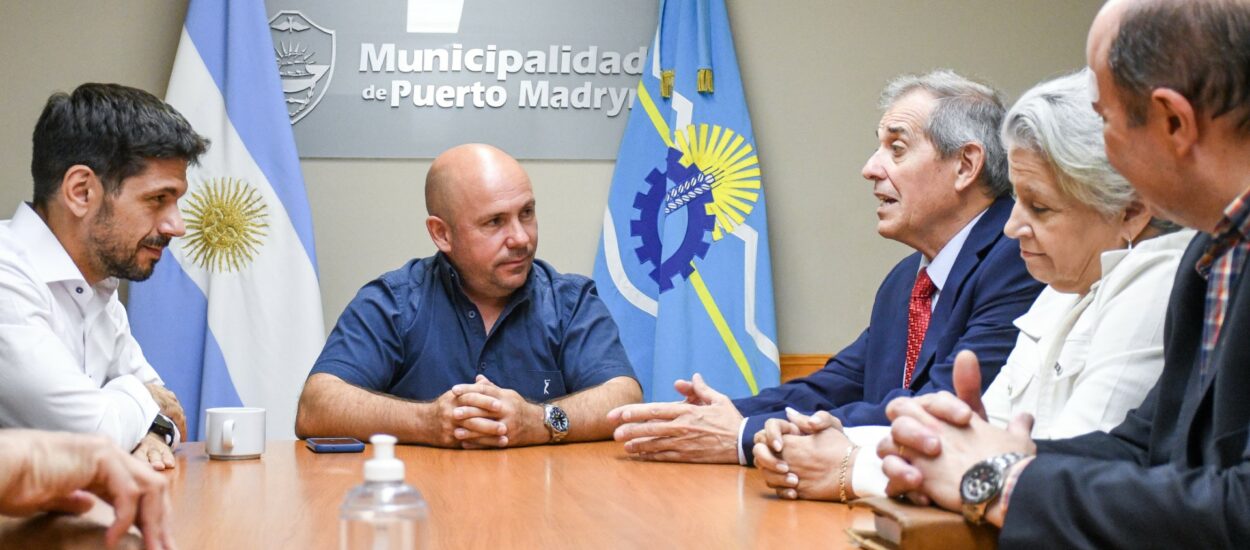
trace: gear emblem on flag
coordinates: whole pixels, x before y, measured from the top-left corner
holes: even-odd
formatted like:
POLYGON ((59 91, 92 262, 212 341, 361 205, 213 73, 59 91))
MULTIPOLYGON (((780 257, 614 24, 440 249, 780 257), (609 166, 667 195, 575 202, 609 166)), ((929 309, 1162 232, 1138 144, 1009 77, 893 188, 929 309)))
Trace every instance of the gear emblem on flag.
POLYGON ((694 268, 692 262, 695 257, 703 258, 711 245, 706 239, 706 233, 712 229, 716 219, 703 209, 695 207, 705 204, 712 196, 707 191, 710 185, 705 176, 692 164, 684 167, 679 161, 682 156, 681 151, 670 148, 668 152, 666 173, 654 168, 645 179, 648 186, 647 192, 636 194, 633 205, 640 218, 631 221, 631 234, 642 239, 642 245, 634 249, 640 262, 652 264, 653 268, 649 274, 663 292, 673 288, 672 277, 676 275, 687 278, 694 268), (666 215, 679 210, 684 210, 687 216, 684 238, 678 248, 666 260, 663 256, 663 245, 659 229, 659 217, 662 209, 666 215), (675 184, 673 190, 687 190, 670 198, 674 193, 667 188, 669 180, 675 184), (676 198, 691 197, 677 205, 676 198))
POLYGON ((635 251, 639 261, 652 266, 649 276, 656 282, 661 293, 674 288, 673 277, 680 276, 684 280, 694 271, 694 259, 705 257, 712 243, 729 234, 747 218, 758 199, 760 186, 758 162, 752 147, 741 135, 716 125, 699 124, 675 132, 674 146, 668 149, 665 170, 653 169, 645 179, 646 191, 635 194, 633 206, 638 215, 630 224, 631 234, 642 241, 635 251), (660 229, 660 214, 667 216, 681 210, 686 212, 686 225, 682 241, 666 259, 660 229), (706 240, 711 231, 712 241, 706 240))

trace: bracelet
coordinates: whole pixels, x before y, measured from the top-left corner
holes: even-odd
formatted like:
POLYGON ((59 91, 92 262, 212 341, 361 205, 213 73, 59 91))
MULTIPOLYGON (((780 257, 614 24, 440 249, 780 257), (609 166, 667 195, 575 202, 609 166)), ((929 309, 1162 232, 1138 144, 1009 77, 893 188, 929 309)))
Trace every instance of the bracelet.
POLYGON ((1032 461, 1034 457, 1030 456, 1018 462, 1011 467, 1007 473, 1008 474, 1002 494, 1000 498, 1000 507, 1004 522, 1007 511, 1010 498, 1020 475, 1027 464, 1032 461))
POLYGON ((838 481, 839 486, 840 503, 848 503, 848 497, 846 483, 846 476, 851 457, 856 450, 860 447, 853 444, 848 446, 847 450, 842 460, 840 468, 838 481))

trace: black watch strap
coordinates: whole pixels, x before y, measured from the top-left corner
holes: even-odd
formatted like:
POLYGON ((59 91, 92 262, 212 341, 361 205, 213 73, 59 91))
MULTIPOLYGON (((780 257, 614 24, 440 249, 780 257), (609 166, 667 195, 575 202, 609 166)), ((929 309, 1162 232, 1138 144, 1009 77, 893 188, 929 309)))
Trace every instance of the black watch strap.
POLYGON ((167 416, 158 413, 148 431, 162 437, 166 444, 172 448, 174 443, 175 433, 175 426, 172 420, 167 416))

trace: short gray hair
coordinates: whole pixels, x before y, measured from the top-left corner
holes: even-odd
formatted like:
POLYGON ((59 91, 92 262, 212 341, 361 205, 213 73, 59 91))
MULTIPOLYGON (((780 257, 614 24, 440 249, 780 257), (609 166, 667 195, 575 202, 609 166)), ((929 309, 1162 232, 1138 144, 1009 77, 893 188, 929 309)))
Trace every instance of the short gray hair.
MULTIPOLYGON (((1002 141, 1009 150, 1018 148, 1034 151, 1044 158, 1054 173, 1061 192, 1109 216, 1122 211, 1139 196, 1126 179, 1110 165, 1105 148, 1102 120, 1092 108, 1092 71, 1086 69, 1041 83, 1024 93, 1008 112, 1002 128, 1002 141)), ((1178 228, 1162 219, 1153 219, 1151 225, 1165 232, 1178 228)))
POLYGON ((899 76, 890 81, 881 94, 880 103, 881 110, 887 110, 902 97, 917 91, 923 91, 934 97, 937 102, 924 128, 925 137, 933 144, 942 158, 950 158, 970 143, 979 143, 986 153, 980 179, 991 195, 997 197, 1008 195, 1011 191, 1005 151, 1000 140, 999 129, 1003 119, 1005 108, 1000 94, 990 86, 969 79, 942 68, 922 75, 908 74, 899 76))

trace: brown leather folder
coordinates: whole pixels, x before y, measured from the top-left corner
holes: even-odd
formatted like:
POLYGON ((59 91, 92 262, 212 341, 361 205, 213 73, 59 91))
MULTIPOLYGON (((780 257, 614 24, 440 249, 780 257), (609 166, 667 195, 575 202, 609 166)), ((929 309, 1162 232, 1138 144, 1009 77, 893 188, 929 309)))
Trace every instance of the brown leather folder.
POLYGON ((975 526, 966 522, 962 515, 937 508, 916 506, 899 500, 886 497, 873 497, 854 501, 849 505, 871 509, 874 514, 874 530, 847 529, 852 541, 861 547, 875 550, 982 549, 995 549, 998 529, 990 525, 975 526))

